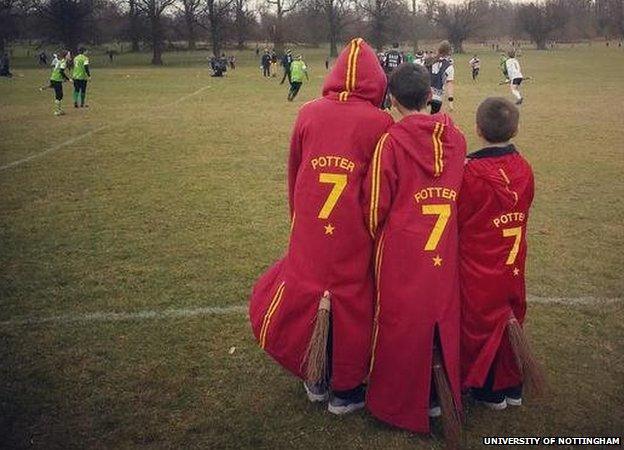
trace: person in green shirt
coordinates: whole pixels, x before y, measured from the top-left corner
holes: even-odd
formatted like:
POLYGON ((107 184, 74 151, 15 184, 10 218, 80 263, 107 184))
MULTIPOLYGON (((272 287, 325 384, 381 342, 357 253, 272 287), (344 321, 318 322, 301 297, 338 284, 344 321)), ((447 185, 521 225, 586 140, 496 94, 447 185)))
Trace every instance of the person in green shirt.
POLYGON ((74 87, 73 99, 75 108, 79 107, 78 101, 80 100, 80 107, 87 107, 85 104, 87 83, 91 75, 89 68, 89 60, 86 54, 86 49, 81 47, 78 51, 78 55, 74 59, 74 64, 72 76, 74 87))
POLYGON ((307 67, 305 63, 302 59, 302 55, 297 55, 296 59, 291 63, 290 72, 290 76, 291 80, 289 93, 288 94, 288 101, 293 101, 297 95, 303 83, 304 76, 309 82, 309 75, 308 77, 307 67))
POLYGON ((63 82, 70 80, 65 73, 65 69, 67 68, 67 61, 70 59, 71 55, 69 51, 61 51, 58 58, 55 61, 50 78, 50 86, 54 89, 55 99, 54 115, 56 116, 65 115, 61 104, 63 97, 63 82))

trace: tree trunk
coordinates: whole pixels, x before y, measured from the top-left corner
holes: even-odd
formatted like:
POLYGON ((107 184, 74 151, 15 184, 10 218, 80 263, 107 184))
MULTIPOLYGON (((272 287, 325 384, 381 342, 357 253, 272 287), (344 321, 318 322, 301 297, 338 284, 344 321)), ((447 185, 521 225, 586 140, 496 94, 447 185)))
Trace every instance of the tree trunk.
POLYGON ((418 52, 419 44, 418 44, 417 21, 417 13, 416 0, 412 0, 412 24, 413 30, 412 28, 413 40, 413 51, 414 53, 418 52))
POLYGON ((274 44, 274 50, 278 55, 282 54, 284 50, 283 34, 282 26, 283 16, 283 12, 281 7, 281 3, 279 3, 275 22, 274 34, 273 38, 274 44))
POLYGON ((330 50, 330 57, 337 57, 338 55, 337 43, 338 39, 338 19, 336 11, 333 0, 325 0, 325 8, 328 22, 328 26, 330 50))
POLYGON ((196 48, 196 34, 194 25, 194 21, 192 15, 188 14, 185 14, 187 26, 188 40, 188 49, 191 50, 195 50, 196 48))
POLYGON ((245 46, 245 14, 243 2, 239 0, 236 3, 235 24, 237 39, 237 49, 242 50, 245 46))
POLYGON ((138 13, 136 9, 136 5, 135 0, 130 0, 130 9, 129 13, 130 29, 131 51, 136 53, 140 51, 139 38, 139 34, 138 13))
POLYGON ((537 49, 538 50, 546 50, 546 39, 544 38, 536 38, 535 41, 537 49))
POLYGON ((153 65, 162 65, 162 36, 160 20, 160 16, 153 13, 151 18, 152 38, 153 55, 151 63, 153 65))

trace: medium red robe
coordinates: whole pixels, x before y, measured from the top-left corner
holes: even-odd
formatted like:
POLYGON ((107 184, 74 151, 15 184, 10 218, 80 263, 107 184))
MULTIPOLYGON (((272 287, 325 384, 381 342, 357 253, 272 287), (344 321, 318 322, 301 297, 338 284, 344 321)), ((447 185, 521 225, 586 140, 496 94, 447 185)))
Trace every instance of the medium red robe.
POLYGON ((460 265, 462 316, 461 331, 462 383, 464 388, 483 386, 490 368, 494 364, 494 391, 521 384, 521 376, 508 340, 505 336, 506 325, 512 313, 522 325, 526 310, 525 276, 526 244, 526 227, 529 210, 534 194, 534 183, 531 167, 513 146, 502 148, 491 147, 471 154, 466 164, 459 206, 460 236, 460 265))
POLYGON ((366 406, 374 416, 393 425, 417 432, 429 432, 429 408, 434 336, 438 331, 445 365, 457 408, 461 409, 459 357, 459 316, 460 312, 457 249, 457 206, 466 149, 465 138, 446 114, 427 115, 418 114, 404 117, 381 139, 370 167, 364 191, 367 202, 367 219, 371 233, 376 239, 375 267, 377 288, 376 311, 373 351, 366 406))
POLYGON ((283 366, 294 374, 303 378, 302 359, 310 339, 320 298, 326 289, 331 292, 332 343, 331 387, 336 390, 352 389, 362 383, 367 374, 370 351, 373 314, 373 280, 370 266, 372 245, 363 217, 361 198, 362 183, 378 139, 393 122, 391 116, 379 109, 386 88, 386 78, 372 49, 361 39, 354 39, 339 56, 323 87, 323 97, 303 106, 298 115, 292 137, 288 170, 289 196, 292 224, 288 253, 264 274, 254 286, 250 302, 250 319, 254 333, 261 347, 283 366))

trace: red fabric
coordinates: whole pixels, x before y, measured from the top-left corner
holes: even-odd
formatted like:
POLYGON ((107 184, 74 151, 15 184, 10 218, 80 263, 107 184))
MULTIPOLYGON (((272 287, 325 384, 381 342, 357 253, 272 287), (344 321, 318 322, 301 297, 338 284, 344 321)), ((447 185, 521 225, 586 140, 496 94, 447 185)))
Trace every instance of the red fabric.
POLYGON ((526 243, 526 225, 534 191, 533 175, 530 165, 515 151, 507 155, 477 159, 469 159, 466 165, 459 205, 460 235, 460 264, 462 315, 461 335, 462 383, 465 388, 483 386, 490 366, 495 365, 494 391, 521 384, 521 378, 508 340, 505 336, 506 325, 512 313, 522 324, 524 320, 526 309, 525 277, 526 243), (503 237, 503 229, 512 229, 518 227, 522 229, 517 255, 514 262, 509 259, 515 240, 515 236, 503 237))
POLYGON ((376 239, 375 263, 378 292, 373 354, 367 397, 367 407, 374 416, 393 425, 419 432, 429 432, 428 414, 434 337, 437 327, 443 352, 444 361, 457 406, 461 409, 459 357, 459 288, 457 250, 457 200, 460 188, 466 148, 465 138, 446 114, 426 115, 409 115, 389 129, 389 135, 381 140, 370 167, 365 186, 367 220, 372 234, 376 239), (434 235, 434 227, 443 216, 432 212, 429 208, 450 213, 436 243, 427 244, 434 235))
POLYGON ((260 344, 273 358, 295 375, 303 377, 302 360, 310 338, 319 301, 325 289, 331 292, 332 343, 332 388, 338 390, 352 389, 362 383, 367 373, 370 351, 373 309, 373 283, 370 265, 372 246, 363 218, 361 199, 361 186, 377 141, 382 133, 392 124, 392 117, 378 108, 385 90, 385 76, 372 49, 362 39, 354 39, 338 58, 323 87, 323 97, 305 105, 300 110, 293 132, 288 170, 289 200, 293 223, 287 255, 261 276, 254 287, 250 303, 250 319, 254 333, 260 344), (342 188, 334 207, 330 208, 332 192, 337 193, 342 188))

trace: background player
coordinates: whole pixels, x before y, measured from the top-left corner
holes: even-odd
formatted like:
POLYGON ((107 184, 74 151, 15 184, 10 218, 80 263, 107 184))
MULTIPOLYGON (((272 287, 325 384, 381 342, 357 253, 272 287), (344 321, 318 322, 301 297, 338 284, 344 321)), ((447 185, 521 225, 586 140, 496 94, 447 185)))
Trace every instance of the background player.
POLYGON ((63 90, 63 82, 69 81, 69 77, 64 73, 67 66, 67 62, 71 56, 71 52, 63 50, 59 54, 55 61, 50 78, 50 87, 54 89, 55 96, 54 105, 54 116, 60 116, 65 114, 62 108, 63 90))
POLYGON ((290 66, 290 88, 287 100, 292 102, 297 95, 302 85, 304 80, 304 75, 309 82, 309 76, 307 71, 307 67, 305 63, 302 59, 302 55, 297 55, 297 56, 290 66))
POLYGON ((523 98, 520 92, 520 86, 523 80, 523 76, 521 70, 520 64, 516 57, 516 49, 512 49, 508 51, 509 58, 506 60, 505 65, 507 73, 507 76, 510 82, 510 89, 512 94, 516 99, 516 105, 522 104, 523 98))
POLYGON ((476 54, 470 59, 469 64, 472 70, 472 77, 473 81, 477 81, 480 69, 480 61, 476 54))
POLYGON ((450 57, 451 53, 451 46, 448 40, 444 40, 439 45, 437 57, 432 61, 430 69, 431 77, 432 99, 430 103, 431 109, 431 114, 438 113, 441 109, 445 93, 446 94, 450 111, 453 111, 454 89, 453 80, 454 82, 454 70, 453 61, 450 57))
MULTIPOLYGON (((392 73, 403 61, 401 54, 398 50, 399 44, 394 42, 393 48, 385 53, 383 57, 383 67, 387 77, 389 78, 392 73)), ((384 99, 383 108, 388 110, 391 106, 391 104, 389 92, 387 92, 384 99)))
POLYGON ((87 83, 90 77, 89 60, 86 54, 86 48, 79 48, 78 54, 74 59, 74 65, 72 75, 74 87, 73 98, 75 108, 82 107, 89 107, 85 104, 87 85, 87 83))

